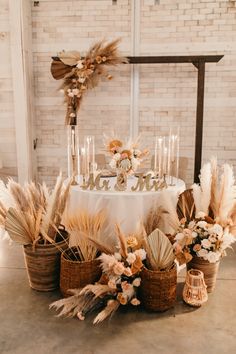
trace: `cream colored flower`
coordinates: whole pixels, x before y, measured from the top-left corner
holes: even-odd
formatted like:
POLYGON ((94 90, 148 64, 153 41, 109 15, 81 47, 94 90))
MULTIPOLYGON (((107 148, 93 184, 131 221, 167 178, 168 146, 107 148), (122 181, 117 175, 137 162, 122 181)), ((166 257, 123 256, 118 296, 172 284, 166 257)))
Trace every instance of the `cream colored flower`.
POLYGON ((114 257, 117 259, 115 260, 121 261, 121 254, 119 252, 115 252, 114 255, 114 257))
POLYGON ((206 215, 206 213, 201 211, 196 214, 196 218, 199 219, 204 218, 206 215))
POLYGON ((82 77, 79 77, 78 79, 79 83, 83 83, 82 84, 85 82, 86 78, 82 77))
POLYGON ((210 251, 206 256, 205 259, 209 261, 210 263, 214 263, 218 261, 219 260, 221 255, 220 252, 214 252, 210 251))
POLYGON ((134 306, 136 306, 140 305, 140 301, 136 298, 134 298, 131 300, 131 304, 134 306))
POLYGON ((114 154, 113 158, 115 161, 119 161, 121 156, 120 153, 115 153, 117 154, 114 154))
POLYGON ((139 256, 140 257, 142 261, 146 259, 146 251, 143 249, 139 249, 134 252, 136 256, 139 256))
POLYGON ((141 283, 141 278, 139 277, 140 278, 135 278, 132 284, 134 285, 132 286, 139 287, 141 283))
POLYGON ((216 235, 222 236, 223 232, 223 230, 222 226, 218 224, 214 224, 210 229, 209 227, 209 233, 218 234, 216 235))
POLYGON ((197 226, 201 228, 205 229, 207 225, 207 222, 203 221, 198 221, 200 222, 197 222, 196 226, 197 226))
POLYGON ((205 256, 209 253, 208 252, 206 249, 201 249, 201 250, 197 252, 197 256, 199 257, 203 257, 201 258, 207 257, 205 256))
POLYGON ((84 65, 83 64, 83 60, 79 60, 77 63, 76 67, 79 69, 83 69, 84 65))
POLYGON ((181 241, 185 236, 183 233, 177 233, 175 236, 175 240, 181 241))
POLYGON ((127 256, 126 260, 129 264, 133 264, 134 263, 136 259, 136 255, 133 253, 128 253, 128 258, 127 256))
POLYGON ((123 274, 125 268, 123 264, 120 262, 118 262, 114 265, 113 270, 116 275, 120 275, 123 274))
POLYGON ((207 239, 203 239, 201 242, 202 247, 206 248, 204 249, 209 249, 212 245, 210 241, 207 239))
POLYGON ((79 94, 79 90, 77 89, 72 89, 73 94, 76 96, 79 94))

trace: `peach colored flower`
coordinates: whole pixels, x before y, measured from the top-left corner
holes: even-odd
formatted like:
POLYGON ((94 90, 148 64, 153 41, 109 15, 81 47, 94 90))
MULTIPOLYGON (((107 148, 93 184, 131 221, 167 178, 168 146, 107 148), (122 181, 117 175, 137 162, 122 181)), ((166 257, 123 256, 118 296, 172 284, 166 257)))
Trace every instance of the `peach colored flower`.
POLYGON ((80 320, 84 320, 85 318, 85 316, 81 313, 83 312, 79 312, 78 311, 77 316, 80 320))
POLYGON ((114 279, 110 279, 108 282, 108 286, 112 289, 116 289, 116 283, 114 279))
POLYGON ((140 301, 136 298, 134 298, 131 300, 131 304, 134 306, 136 306, 140 305, 140 301))
POLYGON ((199 244, 195 244, 193 248, 194 251, 197 252, 201 250, 201 245, 199 244))
POLYGON ((121 287, 124 292, 132 290, 130 289, 133 288, 132 284, 131 284, 126 281, 124 281, 121 283, 121 287))
POLYGON ((130 267, 126 267, 124 270, 123 274, 129 277, 132 276, 132 272, 130 267))
POLYGON ((124 294, 120 292, 119 294, 118 292, 117 299, 120 303, 122 305, 126 305, 127 303, 127 297, 123 295, 124 294))
POLYGON ((137 246, 138 244, 137 238, 133 236, 129 236, 126 241, 127 245, 127 247, 129 247, 133 248, 137 246))
POLYGON ((136 255, 133 253, 128 253, 128 257, 127 255, 126 261, 130 264, 133 264, 134 263, 136 259, 136 255))
POLYGON ((132 286, 139 287, 141 283, 141 278, 139 277, 140 278, 135 278, 132 284, 134 285, 132 286))
POLYGON ((123 274, 123 273, 125 269, 124 265, 120 262, 118 262, 114 265, 113 270, 116 275, 120 275, 123 274))

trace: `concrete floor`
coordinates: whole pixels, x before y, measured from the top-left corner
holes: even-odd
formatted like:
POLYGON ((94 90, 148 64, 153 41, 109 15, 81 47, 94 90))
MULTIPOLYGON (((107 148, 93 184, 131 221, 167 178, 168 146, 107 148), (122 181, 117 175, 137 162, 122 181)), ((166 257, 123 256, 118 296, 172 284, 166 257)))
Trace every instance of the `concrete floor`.
POLYGON ((71 353, 76 354, 134 354, 174 353, 209 354, 236 353, 236 254, 230 251, 230 255, 222 260, 217 282, 217 286, 214 293, 210 294, 208 303, 197 310, 184 304, 181 299, 181 293, 183 286, 184 274, 179 278, 178 289, 178 298, 175 308, 164 313, 147 313, 141 309, 132 309, 127 313, 124 308, 113 316, 110 320, 100 325, 93 326, 91 317, 82 322, 76 319, 66 319, 56 318, 54 310, 49 310, 48 305, 53 301, 61 297, 59 292, 45 293, 39 293, 29 288, 24 263, 21 246, 9 245, 7 241, 0 241, 0 353, 19 354, 67 354, 71 353))

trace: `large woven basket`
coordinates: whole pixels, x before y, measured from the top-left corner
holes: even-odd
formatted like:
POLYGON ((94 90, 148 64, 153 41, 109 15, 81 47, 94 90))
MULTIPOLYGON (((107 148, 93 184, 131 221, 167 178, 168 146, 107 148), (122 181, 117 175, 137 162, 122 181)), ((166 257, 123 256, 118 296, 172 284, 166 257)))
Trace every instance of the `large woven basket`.
POLYGON ((60 284, 60 289, 63 296, 65 297, 69 295, 67 291, 71 289, 81 288, 88 284, 92 284, 99 280, 101 276, 102 272, 100 265, 100 261, 96 259, 89 261, 80 261, 68 260, 66 257, 66 253, 68 250, 61 253, 61 261, 60 284))
POLYGON ((32 289, 40 291, 52 291, 59 288, 60 270, 60 259, 61 251, 66 249, 68 247, 68 243, 64 240, 55 244, 37 244, 33 250, 32 245, 27 245, 23 247, 26 267, 30 286, 32 289))
POLYGON ((141 282, 140 291, 141 301, 144 306, 146 310, 155 311, 164 311, 174 306, 176 299, 177 273, 176 266, 175 264, 170 271, 155 271, 149 270, 144 267, 141 273, 141 282))
POLYGON ((191 261, 187 264, 187 270, 194 269, 195 269, 199 270, 203 272, 204 276, 205 283, 207 287, 207 292, 210 293, 214 290, 216 284, 216 280, 218 272, 220 261, 219 261, 215 263, 211 263, 199 257, 195 256, 194 256, 191 261))

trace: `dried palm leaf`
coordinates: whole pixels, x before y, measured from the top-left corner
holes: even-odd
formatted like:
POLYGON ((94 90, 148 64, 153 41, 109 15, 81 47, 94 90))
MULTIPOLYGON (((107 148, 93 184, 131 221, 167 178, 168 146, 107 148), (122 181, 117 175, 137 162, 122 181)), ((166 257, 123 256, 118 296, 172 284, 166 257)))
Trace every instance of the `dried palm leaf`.
POLYGON ((60 60, 53 60, 51 64, 51 73, 53 77, 53 78, 57 80, 62 79, 68 74, 71 72, 71 66, 65 64, 60 60))
POLYGON ((195 218, 195 208, 193 196, 191 188, 181 193, 178 199, 177 208, 177 212, 179 220, 184 219, 189 222, 190 221, 195 218))
POLYGON ((5 228, 9 235, 12 240, 23 245, 31 244, 33 241, 33 237, 25 219, 26 213, 10 208, 7 213, 6 217, 5 228))
POLYGON ((147 259, 151 260, 155 260, 152 262, 151 266, 153 270, 163 270, 168 269, 173 265, 175 258, 173 248, 169 240, 160 230, 157 229, 154 231, 148 236, 147 240, 152 256, 151 254, 151 258, 147 252, 147 259))

